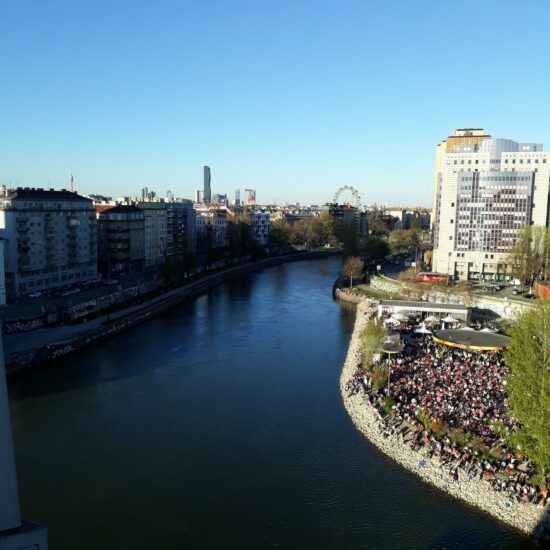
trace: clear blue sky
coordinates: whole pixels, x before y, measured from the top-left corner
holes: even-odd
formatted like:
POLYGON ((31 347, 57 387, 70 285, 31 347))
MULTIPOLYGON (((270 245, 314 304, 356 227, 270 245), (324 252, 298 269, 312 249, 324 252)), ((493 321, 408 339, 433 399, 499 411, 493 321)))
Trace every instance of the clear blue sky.
POLYGON ((189 199, 202 182, 202 164, 211 165, 213 192, 232 192, 237 187, 255 186, 260 203, 274 200, 319 203, 329 200, 335 189, 344 184, 356 186, 366 203, 430 203, 435 144, 458 127, 483 127, 495 136, 550 144, 550 33, 548 29, 550 3, 544 1, 330 1, 233 1, 41 0, 1 0, 0 5, 0 182, 12 185, 66 187, 72 165, 78 191, 117 195, 137 193, 144 185, 163 194, 168 189, 189 199))

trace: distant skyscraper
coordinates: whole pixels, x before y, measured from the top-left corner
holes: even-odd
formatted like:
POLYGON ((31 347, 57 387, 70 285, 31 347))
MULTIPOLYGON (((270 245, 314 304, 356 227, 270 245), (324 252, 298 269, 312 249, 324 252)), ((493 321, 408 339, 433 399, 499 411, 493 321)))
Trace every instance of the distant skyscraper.
POLYGON ((240 193, 240 189, 235 189, 235 205, 238 206, 241 204, 240 193))
POLYGON ((195 202, 198 203, 202 203, 204 199, 204 191, 199 189, 196 189, 195 192, 195 202))
POLYGON ((211 174, 210 167, 206 166, 204 166, 204 186, 203 188, 204 192, 204 196, 203 198, 204 202, 209 203, 211 202, 211 174))
POLYGON ((255 190, 251 188, 247 188, 246 190, 245 188, 245 202, 247 206, 255 205, 256 203, 256 192, 255 190))

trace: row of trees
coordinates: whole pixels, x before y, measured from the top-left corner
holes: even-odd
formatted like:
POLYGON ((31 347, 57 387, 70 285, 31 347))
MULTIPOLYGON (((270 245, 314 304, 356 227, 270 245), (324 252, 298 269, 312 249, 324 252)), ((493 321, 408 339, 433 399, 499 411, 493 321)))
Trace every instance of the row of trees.
POLYGON ((199 264, 208 269, 217 262, 222 261, 229 265, 251 258, 261 257, 264 253, 263 249, 257 242, 254 235, 251 217, 245 213, 228 220, 226 228, 227 244, 220 245, 215 226, 207 223, 204 230, 196 236, 196 252, 190 252, 181 256, 167 257, 163 267, 164 277, 167 282, 172 282, 188 276, 195 271, 199 264))
POLYGON ((506 436, 513 448, 531 459, 537 468, 537 474, 534 482, 542 487, 550 484, 550 301, 542 300, 536 302, 535 306, 517 317, 510 329, 512 344, 505 353, 505 359, 512 371, 507 383, 508 400, 511 414, 520 424, 519 430, 508 432, 497 425, 494 429, 506 436))
POLYGON ((548 227, 544 226, 526 226, 519 233, 516 243, 512 248, 508 257, 508 262, 511 267, 512 274, 519 279, 523 284, 530 285, 537 279, 546 279, 550 274, 550 232, 548 227))
POLYGON ((350 223, 345 223, 340 219, 334 217, 327 213, 322 213, 322 215, 300 220, 292 225, 283 219, 274 220, 271 225, 270 234, 271 243, 280 251, 289 245, 297 245, 309 248, 315 248, 327 245, 334 247, 342 247, 345 256, 356 254, 359 240, 355 226, 350 223))

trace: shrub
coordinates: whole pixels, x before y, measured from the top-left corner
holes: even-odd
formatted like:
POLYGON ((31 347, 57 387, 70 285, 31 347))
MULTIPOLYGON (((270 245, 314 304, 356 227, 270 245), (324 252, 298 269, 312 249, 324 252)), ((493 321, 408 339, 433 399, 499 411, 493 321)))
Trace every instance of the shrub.
POLYGON ((417 413, 416 415, 419 421, 423 424, 426 429, 431 420, 431 418, 429 414, 426 409, 422 408, 420 408, 417 413))
POLYGON ((383 402, 383 407, 386 414, 389 415, 391 412, 392 408, 395 403, 395 401, 393 397, 388 395, 384 397, 383 402))
POLYGON ((428 424, 429 429, 432 430, 433 434, 438 438, 442 438, 448 433, 449 429, 448 425, 444 421, 440 420, 431 420, 428 424))
POLYGON ((378 352, 381 346, 381 343, 387 335, 387 331, 383 325, 382 321, 378 319, 373 319, 366 327, 361 337, 363 349, 362 351, 364 364, 372 365, 373 361, 373 355, 378 352))
POLYGON ((375 366, 372 371, 372 383, 374 391, 378 391, 386 385, 388 378, 387 372, 385 368, 381 366, 375 366))
POLYGON ((463 445, 465 440, 465 436, 464 431, 460 428, 452 428, 449 433, 449 437, 453 442, 458 444, 462 446, 463 445))

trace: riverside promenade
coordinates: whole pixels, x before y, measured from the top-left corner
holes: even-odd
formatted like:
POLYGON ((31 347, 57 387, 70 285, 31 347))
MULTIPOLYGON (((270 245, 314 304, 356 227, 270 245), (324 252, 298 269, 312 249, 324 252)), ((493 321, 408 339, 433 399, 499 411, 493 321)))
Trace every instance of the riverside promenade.
POLYGON ((3 335, 7 374, 12 374, 20 369, 54 359, 113 336, 166 310, 182 302, 193 298, 239 276, 289 262, 321 258, 335 254, 331 251, 319 251, 317 252, 306 252, 274 257, 252 262, 229 268, 207 276, 199 280, 161 294, 143 303, 115 312, 99 316, 85 323, 55 327, 49 327, 17 334, 3 335))
POLYGON ((361 393, 350 395, 345 388, 348 381, 352 378, 361 362, 361 335, 368 323, 376 314, 375 302, 369 300, 358 304, 355 323, 346 358, 340 379, 340 390, 345 407, 355 426, 377 447, 388 456, 425 481, 454 497, 489 514, 495 518, 523 532, 541 539, 550 540, 550 518, 547 507, 543 508, 520 502, 512 502, 503 495, 492 491, 486 481, 468 478, 463 472, 459 472, 457 480, 451 479, 436 457, 430 458, 421 452, 413 450, 397 435, 385 438, 379 428, 381 420, 379 413, 361 393))

